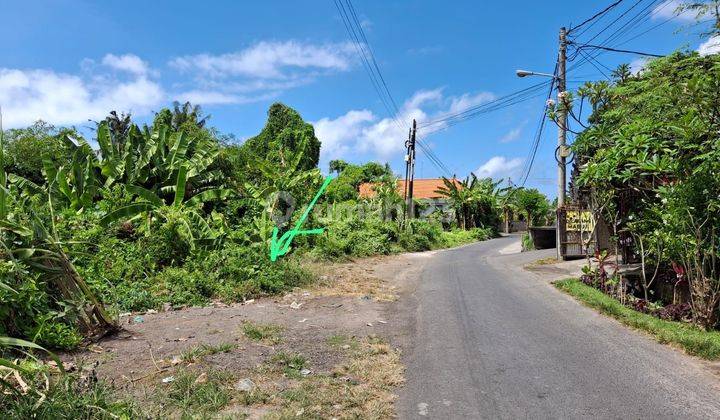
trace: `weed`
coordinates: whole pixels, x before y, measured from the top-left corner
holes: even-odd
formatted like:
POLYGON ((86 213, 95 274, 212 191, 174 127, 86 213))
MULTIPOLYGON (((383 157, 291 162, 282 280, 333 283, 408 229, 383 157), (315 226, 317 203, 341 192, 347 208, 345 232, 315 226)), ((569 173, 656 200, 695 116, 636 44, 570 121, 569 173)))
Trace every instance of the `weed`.
POLYGON ((255 341, 260 341, 271 344, 278 344, 282 341, 280 334, 284 328, 280 326, 272 324, 257 324, 249 321, 243 322, 243 331, 246 337, 255 341))
POLYGON ((230 351, 234 349, 236 345, 232 343, 224 343, 217 345, 211 345, 202 343, 204 344, 188 349, 181 354, 181 360, 188 362, 195 362, 201 359, 206 356, 215 354, 220 353, 225 353, 230 351))
POLYGON ((226 373, 217 371, 208 371, 203 374, 195 371, 181 371, 175 378, 162 399, 171 407, 177 409, 182 417, 205 417, 212 413, 215 413, 230 402, 231 397, 226 385, 232 376, 226 373))
POLYGON ((3 418, 86 419, 93 419, 144 418, 145 416, 133 402, 117 398, 112 392, 111 388, 103 383, 81 381, 77 375, 66 375, 53 382, 47 388, 44 379, 39 375, 33 381, 25 378, 30 389, 27 393, 8 394, 0 393, 0 410, 3 418))
POLYGON ((271 362, 281 368, 286 377, 293 379, 297 379, 302 378, 301 371, 305 368, 307 361, 301 354, 290 354, 283 352, 278 352, 271 358, 271 362))

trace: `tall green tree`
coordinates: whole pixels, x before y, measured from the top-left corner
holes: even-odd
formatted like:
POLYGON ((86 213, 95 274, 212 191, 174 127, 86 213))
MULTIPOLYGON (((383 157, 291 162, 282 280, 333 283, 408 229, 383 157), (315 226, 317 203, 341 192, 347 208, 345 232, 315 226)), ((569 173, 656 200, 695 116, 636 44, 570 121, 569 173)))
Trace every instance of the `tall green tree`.
POLYGON ((528 227, 532 227, 534 223, 544 219, 550 206, 547 197, 536 189, 527 189, 523 188, 516 192, 514 198, 517 208, 525 214, 528 227))
POLYGON ((284 165, 290 156, 294 156, 303 143, 305 143, 304 150, 298 169, 303 170, 310 170, 318 166, 321 143, 316 136, 312 125, 304 121, 298 112, 281 103, 275 103, 269 109, 267 122, 260 134, 247 140, 242 147, 250 156, 259 156, 276 165, 284 165))

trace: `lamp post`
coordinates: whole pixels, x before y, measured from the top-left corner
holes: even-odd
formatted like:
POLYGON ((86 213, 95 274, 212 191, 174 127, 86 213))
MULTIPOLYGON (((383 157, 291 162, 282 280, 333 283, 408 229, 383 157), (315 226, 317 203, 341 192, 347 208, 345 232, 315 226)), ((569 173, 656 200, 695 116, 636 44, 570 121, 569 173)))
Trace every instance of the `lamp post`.
POLYGON ((557 82, 558 98, 558 152, 558 190, 557 194, 558 198, 558 202, 556 212, 556 241, 557 259, 560 260, 562 256, 561 250, 560 217, 560 211, 563 207, 565 203, 566 169, 566 159, 568 155, 568 150, 566 144, 567 122, 567 114, 562 105, 564 98, 566 87, 566 54, 567 42, 566 38, 567 32, 564 27, 560 29, 559 42, 559 49, 557 75, 553 74, 536 72, 524 70, 517 70, 516 75, 521 78, 529 76, 539 76, 552 78, 557 82))

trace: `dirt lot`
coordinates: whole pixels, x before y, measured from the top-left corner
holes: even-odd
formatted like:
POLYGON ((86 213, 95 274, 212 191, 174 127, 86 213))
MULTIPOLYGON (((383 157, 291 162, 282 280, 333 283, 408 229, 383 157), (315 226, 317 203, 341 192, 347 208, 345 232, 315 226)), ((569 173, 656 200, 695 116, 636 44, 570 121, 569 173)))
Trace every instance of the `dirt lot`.
POLYGON ((133 398, 150 415, 248 418, 321 417, 339 417, 387 418, 393 415, 392 405, 396 387, 403 382, 403 370, 400 360, 400 347, 407 328, 397 309, 412 290, 412 275, 421 268, 425 254, 405 254, 394 256, 370 258, 349 263, 313 266, 321 280, 316 284, 280 297, 259 299, 229 306, 219 303, 206 307, 163 312, 125 315, 121 319, 123 331, 80 352, 65 355, 64 359, 80 366, 95 366, 98 378, 111 384, 120 394, 133 398))

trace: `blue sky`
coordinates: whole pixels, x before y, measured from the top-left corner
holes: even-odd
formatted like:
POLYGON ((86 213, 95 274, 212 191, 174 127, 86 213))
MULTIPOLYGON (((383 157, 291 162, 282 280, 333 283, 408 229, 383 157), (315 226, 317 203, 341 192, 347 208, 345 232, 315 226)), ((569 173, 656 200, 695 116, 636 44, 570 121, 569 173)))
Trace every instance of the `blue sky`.
MULTIPOLYGON (((176 100, 190 99, 212 115, 211 124, 222 132, 234 134, 239 141, 260 132, 270 104, 278 100, 297 109, 306 120, 314 123, 323 144, 322 167, 326 171, 328 159, 339 158, 354 162, 373 160, 388 161, 398 173, 402 172, 405 132, 392 124, 356 54, 332 0, 316 1, 218 1, 205 3, 176 1, 126 1, 121 4, 61 0, 57 1, 3 2, 0 30, 0 99, 6 128, 26 125, 40 117, 57 125, 89 126, 88 119, 99 120, 111 110, 130 111, 139 122, 150 120, 154 112, 176 100)), ((413 117, 426 120, 527 87, 541 79, 518 79, 513 72, 519 68, 551 73, 557 53, 558 27, 576 24, 608 5, 611 1, 498 2, 354 1, 366 34, 405 123, 413 117)), ((517 178, 526 159, 545 98, 537 98, 466 122, 429 136, 426 141, 435 153, 459 177, 476 170, 476 174, 517 178)), ((688 17, 679 17, 621 47, 664 54, 680 48, 696 49, 703 41, 694 29, 687 29, 688 17)), ((554 197, 556 167, 552 156, 557 136, 554 124, 547 127, 528 184, 554 197)), ((675 5, 661 5, 654 14, 628 34, 624 40, 668 18, 675 5)), ((604 78, 595 68, 587 64, 568 75, 571 80, 596 80, 604 78)), ((434 177, 443 174, 422 154, 418 156, 417 177, 434 177)), ((636 56, 608 53, 598 59, 609 68, 636 60, 636 56)))

